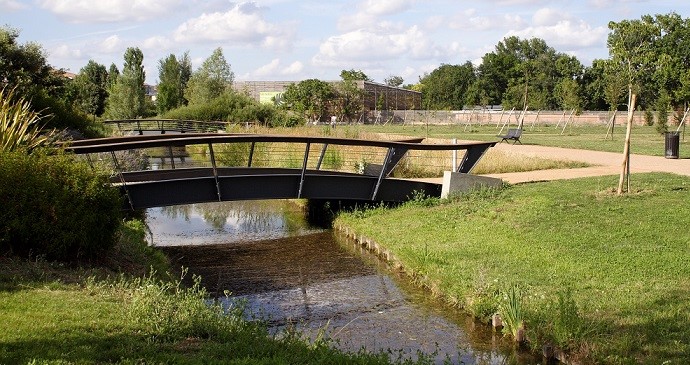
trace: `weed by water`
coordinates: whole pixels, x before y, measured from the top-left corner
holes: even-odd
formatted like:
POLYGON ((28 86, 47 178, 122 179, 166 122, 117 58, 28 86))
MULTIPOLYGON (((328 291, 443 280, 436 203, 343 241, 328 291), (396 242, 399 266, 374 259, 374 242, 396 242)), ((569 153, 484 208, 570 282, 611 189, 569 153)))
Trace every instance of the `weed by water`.
POLYGON ((501 293, 501 297, 498 306, 498 312, 501 316, 503 324, 503 330, 504 334, 511 335, 515 341, 520 342, 524 341, 525 320, 523 306, 523 294, 521 289, 517 285, 513 285, 501 293))

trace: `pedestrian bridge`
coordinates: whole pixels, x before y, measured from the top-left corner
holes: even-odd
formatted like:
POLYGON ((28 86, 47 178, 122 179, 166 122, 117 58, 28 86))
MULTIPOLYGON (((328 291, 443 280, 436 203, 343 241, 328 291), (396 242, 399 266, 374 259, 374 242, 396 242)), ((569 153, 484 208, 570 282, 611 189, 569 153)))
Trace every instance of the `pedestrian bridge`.
POLYGON ((198 133, 142 135, 75 141, 66 146, 67 150, 84 156, 91 165, 108 168, 112 173, 111 182, 118 187, 125 198, 125 208, 133 209, 204 202, 264 199, 291 199, 295 198, 373 202, 403 202, 419 194, 435 197, 441 196, 441 185, 405 177, 413 176, 421 170, 438 171, 440 175, 445 169, 468 175, 484 153, 497 142, 478 142, 458 144, 423 144, 423 138, 393 141, 277 135, 198 133), (456 151, 464 151, 463 155, 457 158, 456 151))

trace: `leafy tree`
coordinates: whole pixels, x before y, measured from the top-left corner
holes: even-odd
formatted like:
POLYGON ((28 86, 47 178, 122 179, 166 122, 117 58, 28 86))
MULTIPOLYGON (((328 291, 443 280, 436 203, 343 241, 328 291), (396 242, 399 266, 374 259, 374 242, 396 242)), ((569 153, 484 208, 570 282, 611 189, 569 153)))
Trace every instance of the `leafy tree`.
POLYGON ((638 95, 642 86, 641 81, 654 63, 654 55, 652 46, 659 35, 659 28, 649 21, 649 17, 642 20, 624 20, 620 22, 609 22, 609 28, 612 32, 608 36, 607 44, 612 58, 612 66, 625 77, 628 93, 628 113, 626 129, 626 137, 624 147, 622 169, 617 190, 618 194, 622 194, 627 180, 629 191, 630 149, 630 143, 633 124, 633 117, 638 95))
POLYGON ((73 99, 71 88, 67 87, 67 80, 63 70, 54 68, 47 63, 45 53, 40 45, 31 42, 23 44, 16 42, 19 35, 17 30, 6 27, 0 27, 0 86, 13 91, 15 97, 30 101, 30 109, 44 117, 43 127, 49 129, 63 129, 68 128, 81 131, 84 135, 95 136, 96 132, 91 128, 88 118, 70 105, 73 99))
POLYGON ((335 91, 337 95, 334 101, 334 107, 339 119, 348 122, 357 121, 359 114, 363 112, 364 107, 363 100, 365 96, 365 91, 358 87, 356 80, 343 80, 335 86, 335 91))
POLYGON ((583 100, 583 106, 585 110, 609 110, 605 95, 606 83, 604 79, 607 60, 595 59, 590 67, 585 68, 582 76, 583 100))
POLYGON ((185 98, 184 94, 192 74, 192 67, 191 60, 189 56, 189 51, 186 51, 183 55, 179 60, 180 70, 180 83, 181 87, 180 92, 180 99, 183 105, 187 105, 189 101, 185 98))
POLYGON ((109 68, 108 72, 107 85, 108 90, 111 90, 114 86, 118 79, 120 75, 120 71, 114 63, 112 63, 109 68))
POLYGON ((372 79, 368 77, 365 73, 360 70, 357 70, 351 69, 349 70, 342 70, 340 74, 341 79, 347 81, 373 81, 372 79))
POLYGON ((170 54, 169 56, 159 61, 158 69, 159 71, 159 78, 157 104, 158 113, 162 114, 183 104, 182 95, 183 97, 183 87, 181 77, 181 66, 174 54, 170 54))
POLYGON ((475 75, 473 65, 469 61, 462 65, 452 65, 444 64, 423 77, 420 81, 424 86, 423 101, 425 107, 431 109, 452 109, 457 110, 463 108, 466 98, 466 94, 470 86, 475 80, 475 75))
POLYGON ((384 83, 389 86, 394 87, 399 87, 403 84, 404 80, 401 76, 391 75, 390 76, 385 79, 384 78, 384 83))
POLYGON ((105 110, 105 105, 108 94, 107 89, 108 74, 104 65, 99 64, 91 59, 80 71, 73 81, 72 86, 76 93, 76 105, 83 111, 95 116, 99 116, 103 114, 105 110))
POLYGON ((329 83, 316 79, 307 79, 295 84, 288 85, 283 95, 284 102, 282 107, 287 108, 299 114, 306 119, 315 121, 319 121, 327 111, 328 104, 335 97, 335 90, 329 83))
POLYGON ((190 76, 184 95, 190 104, 198 104, 207 102, 221 95, 230 88, 233 82, 234 75, 222 52, 222 48, 218 47, 212 55, 203 62, 201 67, 190 76))
POLYGON ((106 109, 106 114, 108 118, 117 119, 131 119, 145 115, 146 104, 144 84, 145 76, 143 68, 143 54, 139 48, 130 48, 125 51, 124 58, 124 64, 122 73, 117 79, 110 93, 106 109))

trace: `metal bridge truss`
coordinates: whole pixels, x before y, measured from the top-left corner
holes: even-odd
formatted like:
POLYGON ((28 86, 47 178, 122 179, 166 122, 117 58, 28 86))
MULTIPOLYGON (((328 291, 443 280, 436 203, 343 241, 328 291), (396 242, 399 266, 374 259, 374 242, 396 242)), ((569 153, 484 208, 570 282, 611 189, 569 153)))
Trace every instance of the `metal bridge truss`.
POLYGON ((319 137, 243 134, 178 134, 129 136, 77 141, 66 146, 67 150, 86 156, 90 163, 108 154, 115 171, 112 182, 118 185, 126 199, 126 209, 132 209, 216 201, 305 198, 310 199, 399 202, 409 200, 417 193, 439 197, 441 192, 441 184, 409 179, 391 178, 391 172, 409 151, 442 151, 465 150, 464 156, 454 168, 456 172, 469 173, 489 147, 494 146, 496 142, 479 142, 459 144, 421 144, 422 138, 399 141, 380 141, 319 137), (377 149, 383 159, 374 172, 360 173, 322 169, 328 148, 338 146, 377 149), (255 152, 259 144, 303 146, 300 167, 275 167, 257 166, 255 152), (154 150, 169 157, 168 169, 127 170, 116 152, 141 149, 154 150), (203 167, 181 167, 179 161, 176 167, 173 149, 180 150, 194 145, 204 150, 205 159, 203 167), (218 151, 233 144, 243 144, 248 147, 247 155, 243 156, 244 166, 222 166, 217 159, 218 151))

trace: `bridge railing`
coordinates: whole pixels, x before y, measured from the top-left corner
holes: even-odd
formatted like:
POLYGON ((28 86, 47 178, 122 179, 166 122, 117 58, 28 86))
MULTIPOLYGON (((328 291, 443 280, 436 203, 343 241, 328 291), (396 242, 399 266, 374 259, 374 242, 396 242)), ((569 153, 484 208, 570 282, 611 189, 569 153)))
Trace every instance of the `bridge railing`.
MULTIPOLYGON (((464 154, 451 169, 461 173, 469 173, 489 147, 497 142, 477 142, 458 144, 422 144, 420 139, 397 141, 381 141, 320 137, 243 134, 209 134, 150 135, 117 137, 73 142, 65 148, 84 157, 93 165, 105 164, 113 170, 113 183, 118 183, 128 200, 131 209, 162 204, 170 205, 213 200, 236 200, 266 198, 307 197, 367 200, 404 200, 415 188, 428 189, 422 185, 392 178, 396 166, 403 165, 410 151, 421 154, 448 153, 452 151, 465 150, 464 154), (178 189, 178 194, 167 194, 159 189, 178 189), (378 193, 382 184, 388 186, 382 195, 378 193), (263 187, 261 193, 256 193, 257 184, 263 187)), ((415 164, 431 164, 429 159, 415 164)))
MULTIPOLYGON (((226 134, 208 133, 204 134, 192 134, 129 136, 72 142, 68 149, 78 154, 84 154, 95 160, 117 159, 117 155, 109 155, 117 152, 130 159, 136 155, 149 160, 148 166, 142 163, 118 163, 120 172, 187 167, 211 167, 214 163, 218 166, 235 167, 272 167, 343 171, 362 173, 373 170, 366 167, 379 166, 387 178, 393 172, 393 168, 400 164, 408 173, 426 175, 442 174, 442 171, 451 169, 458 172, 469 173, 490 146, 496 142, 476 142, 457 144, 422 144, 420 139, 397 141, 380 141, 324 137, 242 134, 226 134), (450 166, 453 160, 451 151, 465 150, 464 156, 459 157, 455 166, 450 166), (129 151, 128 156, 123 155, 124 151, 129 151), (111 156, 104 157, 104 153, 111 156)), ((400 177, 425 177, 425 176, 402 176, 400 177)))
POLYGON ((112 126, 122 134, 127 134, 134 133, 142 135, 146 132, 158 132, 161 134, 166 134, 166 132, 193 133, 200 133, 226 131, 228 126, 234 123, 219 121, 205 121, 189 120, 167 119, 125 119, 121 120, 105 120, 104 124, 112 126))

